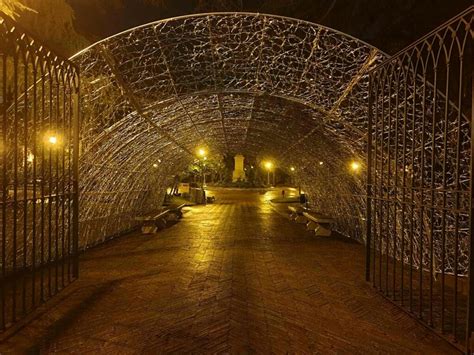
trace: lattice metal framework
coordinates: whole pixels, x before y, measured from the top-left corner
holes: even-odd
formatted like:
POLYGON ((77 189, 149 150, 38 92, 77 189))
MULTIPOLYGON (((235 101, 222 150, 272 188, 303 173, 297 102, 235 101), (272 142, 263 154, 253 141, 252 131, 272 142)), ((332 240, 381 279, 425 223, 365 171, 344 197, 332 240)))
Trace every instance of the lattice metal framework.
POLYGON ((160 21, 132 29, 99 42, 77 54, 73 59, 82 69, 84 120, 82 128, 81 189, 81 242, 83 246, 93 244, 132 226, 135 215, 144 213, 162 200, 164 189, 171 175, 180 171, 190 162, 197 146, 206 145, 213 153, 240 153, 249 156, 272 156, 280 165, 291 164, 295 167, 304 188, 319 207, 338 217, 339 230, 362 240, 365 202, 363 177, 350 175, 347 170, 348 161, 355 158, 364 161, 367 108, 367 70, 387 57, 378 50, 350 36, 322 26, 294 19, 258 14, 236 13, 218 13, 197 15, 160 21), (158 159, 162 162, 158 171, 151 168, 158 159))
POLYGON ((473 236, 473 165, 472 126, 474 42, 474 6, 371 71, 369 140, 368 193, 368 256, 367 275, 381 292, 457 343, 468 344, 474 324, 472 310, 466 327, 467 310, 474 300, 474 291, 467 291, 468 281, 473 265, 469 255, 473 236))

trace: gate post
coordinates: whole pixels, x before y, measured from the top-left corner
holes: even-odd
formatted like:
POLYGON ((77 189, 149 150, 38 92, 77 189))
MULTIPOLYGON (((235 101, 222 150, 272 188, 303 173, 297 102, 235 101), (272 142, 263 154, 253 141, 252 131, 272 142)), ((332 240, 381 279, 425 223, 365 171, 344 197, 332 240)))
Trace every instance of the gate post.
POLYGON ((365 275, 366 281, 370 281, 370 269, 371 261, 370 257, 371 251, 371 241, 372 237, 371 233, 372 217, 372 149, 372 109, 373 101, 372 92, 373 80, 371 72, 369 75, 368 111, 367 150, 367 175, 366 198, 366 266, 365 275))
POLYGON ((73 95, 73 209, 72 224, 73 242, 73 248, 72 252, 73 258, 73 276, 78 279, 79 273, 79 142, 80 120, 80 84, 79 73, 76 78, 77 82, 76 92, 73 95))
POLYGON ((472 352, 474 344, 470 344, 473 340, 472 334, 474 327, 474 252, 473 248, 474 244, 474 185, 473 181, 474 173, 474 98, 474 70, 471 74, 471 112, 470 129, 471 127, 470 136, 470 155, 469 200, 469 264, 468 269, 469 273, 468 278, 468 299, 467 310, 466 341, 466 353, 469 354, 472 352))

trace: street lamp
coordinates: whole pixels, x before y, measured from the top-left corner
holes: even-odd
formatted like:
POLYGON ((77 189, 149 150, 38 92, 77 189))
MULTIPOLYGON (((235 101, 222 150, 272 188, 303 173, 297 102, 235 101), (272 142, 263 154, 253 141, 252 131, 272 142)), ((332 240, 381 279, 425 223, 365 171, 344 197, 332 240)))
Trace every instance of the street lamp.
POLYGON ((58 145, 59 143, 59 138, 57 135, 53 134, 46 134, 44 138, 44 143, 52 147, 58 145))
POLYGON ((296 169, 294 168, 296 167, 291 166, 293 167, 290 167, 291 174, 290 175, 291 179, 290 181, 293 186, 295 183, 295 177, 294 173, 296 169))
POLYGON ((201 168, 202 180, 202 185, 201 187, 203 190, 206 185, 205 177, 206 179, 205 172, 205 165, 204 161, 207 160, 207 156, 206 155, 207 153, 205 149, 204 148, 200 148, 197 150, 197 154, 200 159, 199 158, 199 163, 201 168))
POLYGON ((202 158, 205 158, 206 154, 206 150, 203 148, 199 148, 197 152, 198 156, 202 158))
POLYGON ((361 165, 360 163, 356 161, 352 161, 350 164, 350 169, 355 173, 359 172, 360 168, 361 170, 361 165))
POLYGON ((206 187, 206 172, 205 174, 206 165, 204 162, 202 165, 203 182, 203 186, 202 186, 203 188, 206 187))
POLYGON ((54 132, 47 132, 43 137, 43 143, 46 148, 51 150, 58 149, 61 145, 62 147, 62 137, 54 132))
POLYGON ((264 163, 264 166, 267 170, 267 185, 270 185, 270 172, 273 167, 273 163, 270 161, 268 161, 264 163))

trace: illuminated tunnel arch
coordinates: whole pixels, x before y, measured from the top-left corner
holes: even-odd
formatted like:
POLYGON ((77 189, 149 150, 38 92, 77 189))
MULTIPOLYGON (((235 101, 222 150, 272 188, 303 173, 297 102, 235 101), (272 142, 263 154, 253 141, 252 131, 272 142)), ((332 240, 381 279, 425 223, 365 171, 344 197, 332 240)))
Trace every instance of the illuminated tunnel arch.
POLYGON ((368 70, 387 57, 383 52, 351 36, 317 24, 278 16, 248 13, 214 13, 188 16, 158 21, 128 30, 98 42, 78 53, 72 59, 81 67, 83 120, 81 128, 81 246, 91 245, 130 228, 135 224, 134 217, 151 210, 161 203, 165 189, 173 175, 182 171, 192 160, 196 147, 204 145, 214 154, 240 153, 248 157, 272 156, 280 167, 295 166, 297 178, 318 208, 337 217, 337 226, 340 231, 359 240, 363 240, 364 194, 364 173, 354 175, 347 172, 348 162, 353 159, 365 162, 368 70), (154 170, 153 164, 160 161, 159 168, 154 170))

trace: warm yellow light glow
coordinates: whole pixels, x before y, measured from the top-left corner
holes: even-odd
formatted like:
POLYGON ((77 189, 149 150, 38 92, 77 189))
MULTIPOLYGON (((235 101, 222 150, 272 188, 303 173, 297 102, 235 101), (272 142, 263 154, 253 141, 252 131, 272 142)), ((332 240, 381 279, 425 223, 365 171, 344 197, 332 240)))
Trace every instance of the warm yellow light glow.
POLYGON ((205 157, 206 153, 206 150, 202 148, 199 148, 197 152, 200 157, 205 157))
POLYGON ((153 166, 153 168, 158 168, 158 164, 156 163, 154 163, 153 166))
POLYGON ((290 169, 292 172, 296 170, 295 169, 294 167, 290 167, 290 169))
POLYGON ((323 161, 319 161, 319 165, 323 165, 324 164, 323 161))
POLYGON ((33 163, 35 157, 34 156, 32 153, 28 153, 27 158, 27 162, 32 163, 33 163))
POLYGON ((158 159, 158 163, 161 163, 163 161, 160 159, 158 159))
POLYGON ((267 170, 271 170, 273 166, 273 163, 269 161, 268 161, 264 163, 264 165, 267 170))
POLYGON ((49 147, 49 149, 52 149, 59 148, 60 144, 62 145, 61 137, 54 132, 50 132, 52 131, 45 133, 43 140, 44 145, 49 147))
POLYGON ((351 161, 350 167, 353 172, 358 172, 360 170, 361 166, 359 162, 355 161, 353 161, 352 163, 351 161))

